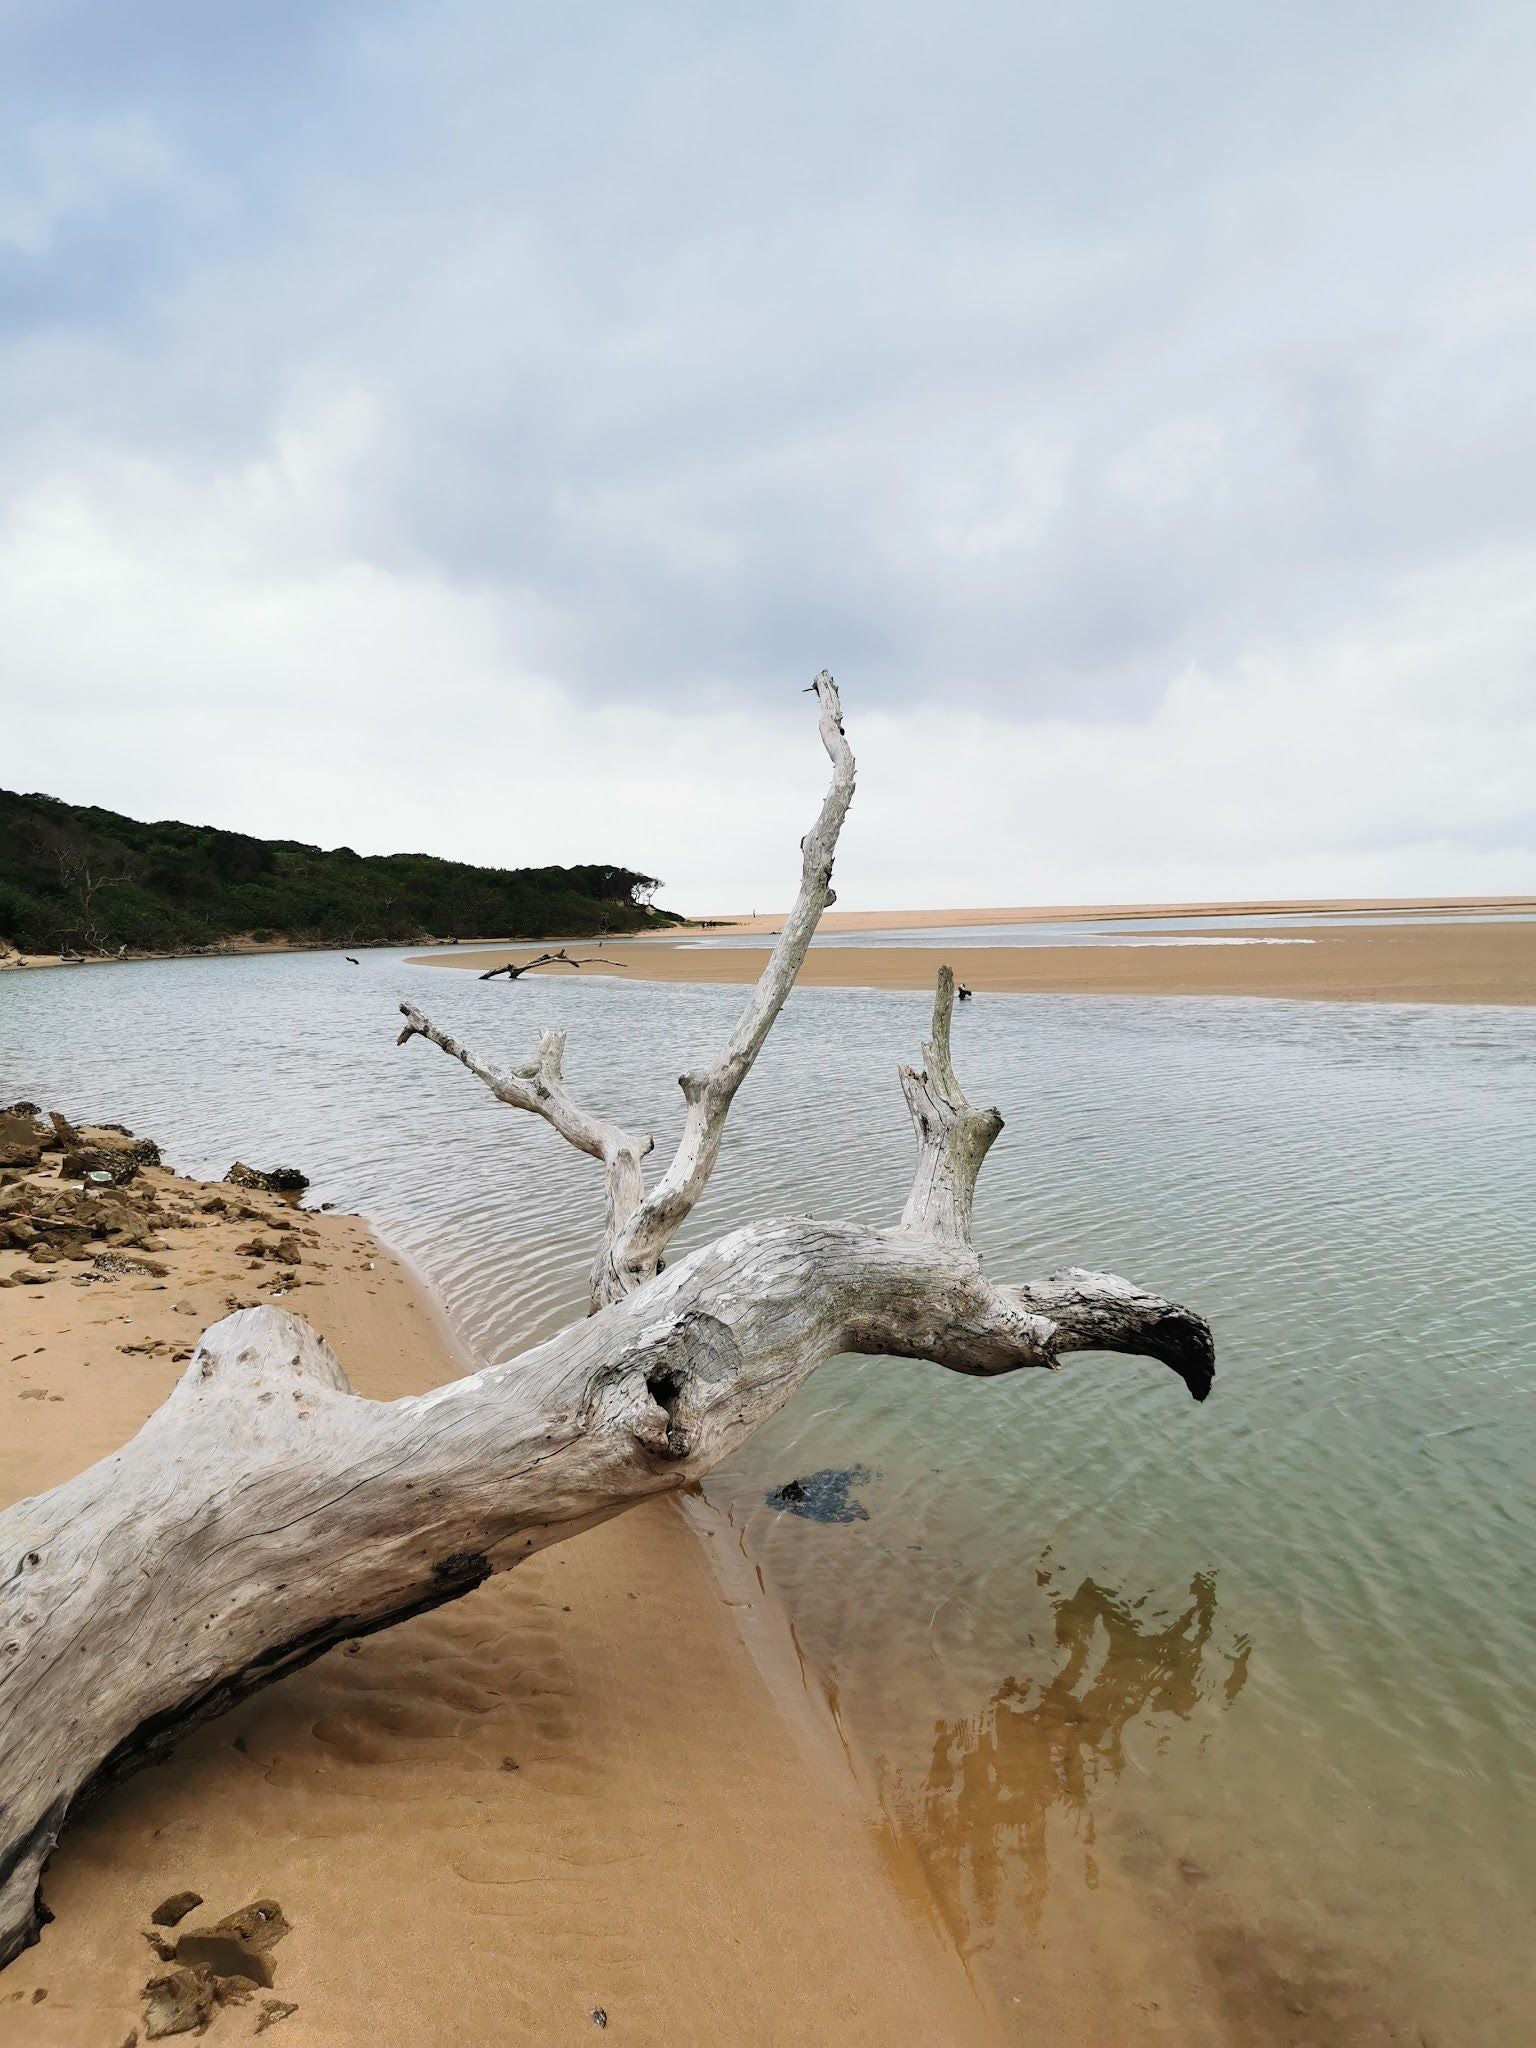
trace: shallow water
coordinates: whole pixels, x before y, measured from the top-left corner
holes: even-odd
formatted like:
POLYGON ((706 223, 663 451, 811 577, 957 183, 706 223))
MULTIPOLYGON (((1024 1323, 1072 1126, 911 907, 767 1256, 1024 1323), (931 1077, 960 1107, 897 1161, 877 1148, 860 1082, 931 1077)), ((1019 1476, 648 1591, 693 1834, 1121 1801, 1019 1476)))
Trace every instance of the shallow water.
MULTIPOLYGON (((1061 1373, 976 1383, 907 1362, 838 1360, 710 1483, 787 1605, 805 1655, 926 1863, 945 1923, 1030 2041, 1511 2044, 1531 2038, 1530 1910, 1536 1887, 1531 1477, 1536 1463, 1536 1034, 1520 1009, 979 996, 957 1016, 957 1062, 974 1099, 997 1101, 1009 1123, 980 1184, 977 1241, 999 1275, 1077 1262, 1120 1271, 1202 1307, 1217 1328, 1221 1377, 1203 1409, 1153 1363, 1079 1357, 1061 1373), (845 1496, 865 1512, 824 1521, 768 1502, 785 1481, 857 1466, 845 1496)), ((522 1055, 544 1023, 571 1026, 568 1074, 578 1093, 668 1137, 678 1125, 671 1077, 723 1035, 739 991, 641 983, 486 984, 375 954, 192 961, 9 976, 0 981, 0 1095, 121 1119, 162 1139, 172 1164, 217 1175, 236 1157, 303 1164, 323 1198, 362 1208, 425 1267, 473 1343, 500 1353, 550 1332, 580 1308, 598 1201, 595 1170, 423 1044, 393 1048, 394 1002, 407 993, 492 1057, 522 1055)), ((928 1004, 912 993, 800 990, 743 1093, 694 1239, 756 1214, 800 1210, 885 1221, 900 1211, 911 1145, 893 1067, 917 1053, 928 1004)))
MULTIPOLYGON (((824 930, 813 936, 812 945, 831 947, 1027 947, 1097 946, 1303 944, 1316 942, 1309 934, 1319 930, 1339 931, 1381 925, 1528 923, 1536 920, 1530 912, 1509 911, 1478 913, 1267 913, 1121 919, 1057 919, 1031 923, 1002 923, 947 927, 924 926, 919 920, 898 929, 867 931, 824 930)), ((765 949, 767 934, 712 933, 705 931, 650 935, 617 943, 681 945, 705 949, 765 949)))

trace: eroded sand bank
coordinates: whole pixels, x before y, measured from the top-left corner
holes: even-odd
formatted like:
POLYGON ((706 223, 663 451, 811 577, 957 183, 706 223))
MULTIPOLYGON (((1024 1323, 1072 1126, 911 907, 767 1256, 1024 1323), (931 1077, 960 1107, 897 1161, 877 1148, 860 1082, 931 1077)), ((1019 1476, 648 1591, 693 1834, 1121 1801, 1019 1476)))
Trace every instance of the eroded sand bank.
MULTIPOLYGON (((184 1888, 202 1893, 210 1918, 265 1895, 279 1900, 294 1929, 276 1952, 274 1995, 298 2008, 261 2037, 282 2048, 458 2048, 591 2042, 597 2037, 641 2044, 974 2043, 996 2038, 958 1962, 925 1922, 807 1690, 797 1702, 764 1684, 762 1662, 787 1657, 783 1625, 750 1577, 723 1587, 674 1503, 636 1510, 435 1613, 331 1654, 188 1739, 171 1762, 132 1779, 65 1834, 45 1885, 55 1924, 0 1977, 0 2041, 13 2048, 119 2048, 144 2023, 138 1989, 157 1966, 141 1932, 155 1903, 184 1888)), ((167 1393, 195 1336, 230 1307, 280 1297, 328 1336, 360 1392, 386 1398, 431 1386, 464 1367, 430 1299, 357 1218, 291 1212, 276 1197, 201 1186, 151 1168, 143 1174, 167 1214, 152 1250, 120 1245, 117 1260, 166 1270, 106 1272, 89 1256, 39 1264, 24 1250, 0 1250, 0 1498, 7 1501, 55 1483, 124 1441, 167 1393), (298 1235, 297 1266, 237 1251, 298 1235)), ((209 2041, 252 2039, 260 2001, 220 2012, 209 2041)), ((39 1177, 57 1186, 58 1156, 45 1157, 39 1177)))
MULTIPOLYGON (((1225 929, 1218 935, 1157 935, 1157 943, 993 946, 815 946, 808 953, 798 979, 809 986, 910 989, 931 988, 938 965, 948 959, 965 985, 977 992, 1258 997, 1331 1001, 1526 1004, 1536 1002, 1536 922, 1476 923, 1464 920, 1429 924, 1356 924, 1262 929, 1225 929)), ((708 984, 748 984, 759 975, 771 940, 764 932, 761 946, 714 947, 698 943, 606 941, 601 963, 582 966, 581 974, 622 973, 629 979, 708 984)), ((421 954, 412 963, 479 971, 528 956, 526 949, 500 948, 421 954)), ((957 922, 1000 921, 1000 912, 952 914, 957 922)))

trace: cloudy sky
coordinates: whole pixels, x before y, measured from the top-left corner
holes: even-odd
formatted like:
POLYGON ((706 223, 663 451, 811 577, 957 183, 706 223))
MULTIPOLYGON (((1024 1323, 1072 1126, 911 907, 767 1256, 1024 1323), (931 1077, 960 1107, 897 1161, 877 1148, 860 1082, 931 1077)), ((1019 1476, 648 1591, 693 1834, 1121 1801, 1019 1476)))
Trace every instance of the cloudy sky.
POLYGON ((824 664, 838 673, 862 779, 838 874, 845 907, 1508 890, 1536 887, 1536 17, 1529 3, 873 0, 866 4, 312 0, 0 0, 0 784, 369 851, 415 848, 499 864, 612 858, 661 874, 680 909, 781 905, 823 777, 803 685, 824 664))

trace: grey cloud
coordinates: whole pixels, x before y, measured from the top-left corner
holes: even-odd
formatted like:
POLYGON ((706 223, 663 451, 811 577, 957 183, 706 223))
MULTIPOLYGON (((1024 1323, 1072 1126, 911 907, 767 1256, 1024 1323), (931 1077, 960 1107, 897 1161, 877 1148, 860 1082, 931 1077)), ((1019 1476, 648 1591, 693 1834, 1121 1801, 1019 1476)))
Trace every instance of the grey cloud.
POLYGON ((175 171, 66 202, 44 247, 0 256, 7 495, 107 445, 200 473, 263 456, 281 419, 338 391, 368 392, 381 428, 353 469, 341 540, 360 557, 502 592, 521 659, 595 699, 758 697, 824 661, 854 668, 890 704, 930 695, 1023 712, 1138 713, 1185 667, 1345 622, 1415 570, 1531 534, 1536 304, 1527 252, 1533 18, 1525 8, 972 5, 519 7, 112 6, 101 0, 12 24, 6 181, 23 190, 41 122, 144 122, 175 171))

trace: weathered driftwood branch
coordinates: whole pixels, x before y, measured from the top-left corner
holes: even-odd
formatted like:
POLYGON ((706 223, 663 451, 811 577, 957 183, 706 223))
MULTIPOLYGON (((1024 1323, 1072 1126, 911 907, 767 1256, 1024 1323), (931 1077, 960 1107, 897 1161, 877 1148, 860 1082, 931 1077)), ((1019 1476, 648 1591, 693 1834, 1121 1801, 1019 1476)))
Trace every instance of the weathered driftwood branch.
MULTIPOLYGON (((834 678, 823 670, 809 686, 819 702, 819 733, 833 768, 832 780, 815 823, 801 843, 802 871, 798 893, 767 963, 724 1047, 708 1068, 678 1077, 687 1105, 684 1129, 673 1159, 653 1190, 646 1192, 642 1175, 617 1182, 606 1152, 574 1136, 537 1104, 508 1095, 495 1079, 410 1004, 400 1006, 408 1022, 399 1042, 419 1034, 449 1051, 512 1106, 534 1108, 582 1150, 602 1159, 607 1169, 608 1210, 604 1236, 592 1274, 591 1303, 595 1310, 643 1284, 659 1271, 667 1244, 694 1207, 714 1166, 730 1105, 761 1049, 795 981, 822 911, 835 900, 831 879, 837 841, 854 792, 855 763, 843 729, 840 701, 834 678)), ((587 1118, 584 1125, 595 1129, 601 1120, 587 1118)), ((640 1156, 652 1149, 646 1138, 640 1156)))
POLYGON ((952 971, 946 964, 938 971, 931 1040, 923 1046, 925 1069, 917 1073, 904 1065, 899 1071, 902 1088, 919 1142, 919 1164, 902 1218, 903 1228, 927 1233, 946 1243, 970 1243, 974 1186, 986 1154, 1004 1126, 996 1109, 973 1110, 953 1071, 950 1046, 955 987, 952 971))
POLYGON ((520 1068, 500 1070, 484 1065, 450 1035, 437 1028, 409 1002, 399 1006, 407 1021, 396 1042, 403 1045, 416 1035, 430 1040, 482 1081, 500 1101, 540 1116, 576 1149, 600 1161, 604 1167, 606 1211, 602 1252, 592 1285, 595 1305, 599 1272, 607 1273, 606 1248, 626 1219, 633 1214, 644 1193, 642 1160, 653 1148, 653 1139, 581 1109, 563 1085, 563 1061, 566 1033, 554 1030, 543 1031, 535 1059, 520 1068))
POLYGON ((120 1453, 0 1518, 0 1842, 0 1964, 36 1936, 40 1876, 65 1820, 84 1798, 167 1754, 185 1732, 334 1646, 458 1597, 487 1577, 656 1493, 699 1478, 782 1406, 821 1362, 843 1351, 921 1358, 970 1376, 1054 1366, 1061 1351, 1092 1346, 1161 1356, 1201 1398, 1210 1379, 1210 1338, 1197 1317, 1155 1297, 1085 1274, 1018 1290, 993 1286, 974 1257, 912 1233, 798 1221, 750 1225, 690 1255, 650 1284, 530 1352, 417 1398, 377 1403, 354 1395, 334 1355, 302 1320, 272 1306, 241 1311, 209 1330, 172 1396, 120 1453))
POLYGON ((653 1194, 644 1194, 640 1164, 650 1141, 579 1109, 562 1084, 563 1034, 547 1033, 527 1067, 494 1071, 408 1007, 406 1036, 428 1036, 512 1106, 534 1112, 604 1165, 609 1194, 597 1312, 532 1350, 417 1398, 379 1403, 354 1395, 334 1354, 303 1321, 272 1306, 238 1312, 208 1331, 172 1395, 125 1448, 66 1484, 0 1514, 0 1966, 38 1935, 41 1875, 63 1825, 94 1793, 167 1753, 183 1733, 332 1647, 463 1595, 487 1577, 650 1496, 699 1478, 785 1403, 821 1363, 843 1351, 916 1358, 971 1376, 1056 1367, 1062 1354, 1083 1348, 1146 1354, 1172 1367, 1198 1401, 1211 1385, 1212 1339, 1198 1315, 1116 1278, 1074 1270, 1032 1285, 995 1285, 968 1241, 973 1182, 1001 1120, 966 1103, 949 1054, 951 988, 941 979, 923 1074, 902 1073, 919 1138, 918 1170, 901 1224, 888 1230, 798 1219, 742 1227, 660 1272, 660 1251, 704 1187, 727 1110, 785 997, 829 888, 832 854, 854 779, 830 677, 817 683, 834 783, 810 837, 795 911, 730 1040, 709 1069, 683 1078, 690 1116, 677 1155, 653 1194))
POLYGON ((480 974, 478 980, 485 981, 503 976, 514 980, 537 968, 550 965, 563 965, 578 969, 587 964, 598 964, 608 968, 622 968, 627 964, 600 954, 581 958, 570 955, 564 947, 553 953, 547 952, 520 964, 507 963, 480 974))

